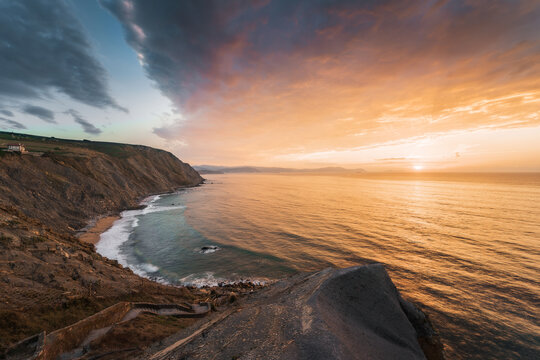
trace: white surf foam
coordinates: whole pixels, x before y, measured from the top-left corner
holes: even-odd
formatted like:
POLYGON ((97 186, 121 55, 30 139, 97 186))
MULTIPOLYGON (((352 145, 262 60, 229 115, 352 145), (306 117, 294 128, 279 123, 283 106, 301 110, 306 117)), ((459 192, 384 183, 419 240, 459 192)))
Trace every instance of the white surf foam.
POLYGON ((219 286, 220 284, 225 285, 231 285, 243 283, 251 283, 255 285, 264 285, 269 284, 275 282, 268 279, 251 279, 233 280, 227 279, 220 277, 216 277, 214 272, 206 272, 202 274, 191 274, 179 280, 182 285, 187 286, 192 286, 200 288, 206 286, 219 286))
POLYGON ((158 282, 165 283, 166 283, 166 280, 158 276, 153 276, 152 274, 156 273, 160 270, 159 267, 149 263, 144 263, 140 264, 130 264, 128 265, 131 270, 136 274, 142 277, 148 278, 158 282))
POLYGON ((180 279, 181 284, 188 286, 202 287, 205 286, 218 286, 219 283, 225 283, 226 279, 215 277, 215 273, 211 272, 206 272, 203 274, 191 274, 185 277, 180 279))
POLYGON ((100 240, 96 245, 96 251, 103 256, 118 261, 122 266, 129 267, 132 271, 140 276, 146 277, 163 283, 166 280, 160 281, 149 274, 159 271, 158 267, 154 265, 146 263, 140 264, 134 264, 128 263, 127 258, 121 251, 121 247, 129 238, 133 231, 139 224, 139 217, 151 213, 167 211, 184 208, 186 207, 182 205, 162 206, 155 204, 163 195, 154 195, 144 199, 140 205, 146 205, 145 209, 123 211, 120 218, 113 223, 112 227, 100 235, 100 240))
POLYGON ((142 205, 146 205, 146 207, 145 208, 141 210, 143 215, 145 215, 151 213, 167 211, 185 208, 185 206, 181 205, 157 205, 156 202, 160 199, 161 199, 163 195, 156 195, 147 198, 140 204, 142 205))
POLYGON ((213 245, 206 245, 208 246, 204 246, 201 248, 197 248, 196 251, 202 254, 206 254, 215 252, 222 249, 217 246, 213 245))
POLYGON ((113 224, 112 227, 100 235, 100 240, 96 245, 96 251, 103 256, 108 257, 106 258, 117 260, 122 266, 128 266, 127 260, 120 250, 121 245, 127 241, 134 228, 138 225, 138 219, 135 217, 141 214, 141 210, 129 210, 122 212, 120 219, 116 220, 113 224))
POLYGON ((147 273, 153 273, 159 271, 159 267, 156 266, 152 264, 148 263, 144 263, 137 266, 141 268, 141 269, 147 273))

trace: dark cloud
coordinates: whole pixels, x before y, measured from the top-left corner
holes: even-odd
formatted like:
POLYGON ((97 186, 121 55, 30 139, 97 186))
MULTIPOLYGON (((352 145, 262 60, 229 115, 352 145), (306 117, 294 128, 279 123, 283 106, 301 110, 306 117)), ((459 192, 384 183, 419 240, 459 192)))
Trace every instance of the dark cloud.
POLYGON ((352 71, 361 71, 374 65, 391 76, 396 73, 396 67, 411 67, 412 63, 433 59, 433 63, 459 61, 462 56, 470 57, 488 51, 495 53, 512 47, 519 41, 534 40, 535 19, 540 13, 532 1, 514 2, 486 0, 470 1, 414 1, 410 0, 360 1, 291 1, 287 0, 269 1, 160 1, 158 6, 153 2, 142 0, 100 0, 123 24, 128 42, 137 52, 148 74, 165 94, 181 107, 186 107, 190 98, 200 96, 202 92, 228 91, 231 86, 249 88, 254 76, 269 78, 285 68, 291 69, 286 78, 275 79, 271 85, 277 86, 299 80, 316 78, 316 74, 310 73, 305 62, 314 59, 323 60, 329 68, 337 61, 352 71), (504 49, 496 49, 503 41, 504 49))
POLYGON ((111 107, 123 110, 108 93, 106 72, 98 61, 93 56, 90 44, 80 24, 64 1, 36 0, 28 1, 6 0, 0 2, 0 88, 0 96, 29 98, 48 96, 51 90, 56 90, 86 104, 98 107, 111 107))
POLYGON ((0 113, 6 116, 10 116, 11 117, 15 115, 11 112, 12 111, 7 110, 0 110, 0 113))
MULTIPOLYGON (((337 11, 356 6, 351 2, 333 8, 330 1, 297 2, 283 1, 233 1, 229 2, 215 1, 161 1, 158 6, 146 1, 129 1, 101 0, 102 5, 111 11, 124 25, 127 41, 137 52, 149 76, 156 81, 161 90, 179 104, 184 102, 201 87, 213 87, 226 84, 240 73, 247 74, 248 70, 269 59, 267 55, 291 54, 299 51, 312 52, 315 43, 319 53, 339 49, 345 39, 337 39, 331 36, 319 35, 325 30, 337 27, 344 37, 351 38, 375 23, 370 15, 361 16, 345 23, 337 11)), ((363 2, 367 12, 373 5, 369 2, 363 2)), ((268 62, 269 67, 283 64, 268 62)))
POLYGON ((46 122, 51 123, 57 123, 54 119, 54 112, 48 109, 39 106, 27 105, 20 109, 25 113, 35 116, 46 122))
POLYGON ((71 109, 66 112, 66 113, 70 114, 73 118, 75 122, 76 122, 82 126, 84 131, 85 132, 89 134, 96 135, 100 134, 103 131, 92 124, 83 118, 81 116, 78 112, 72 109, 71 109))
POLYGON ((314 154, 338 147, 346 149, 455 130, 474 129, 483 126, 503 127, 510 123, 522 126, 540 121, 536 114, 540 68, 540 6, 537 0, 510 1, 502 0, 445 0, 292 1, 288 0, 240 1, 190 1, 100 0, 102 4, 122 23, 128 43, 136 52, 147 74, 182 113, 181 121, 166 122, 153 133, 168 140, 178 139, 187 141, 185 156, 213 153, 229 159, 244 157, 255 150, 260 154, 275 154, 295 143, 314 154), (364 133, 362 137, 350 135, 364 133))
POLYGON ((18 122, 13 120, 0 117, 0 127, 6 129, 26 129, 26 127, 22 124, 18 122))

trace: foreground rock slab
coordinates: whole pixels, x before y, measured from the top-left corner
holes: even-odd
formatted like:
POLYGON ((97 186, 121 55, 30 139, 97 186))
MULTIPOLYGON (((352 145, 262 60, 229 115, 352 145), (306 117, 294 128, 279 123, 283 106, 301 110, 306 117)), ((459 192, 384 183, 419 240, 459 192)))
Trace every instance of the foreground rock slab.
POLYGON ((383 266, 378 264, 343 269, 327 269, 315 273, 298 275, 276 283, 242 302, 237 307, 214 315, 206 321, 179 333, 161 344, 150 349, 144 358, 151 359, 274 359, 425 359, 427 353, 430 359, 442 359, 442 346, 428 336, 435 334, 423 313, 412 305, 402 299, 383 266), (428 351, 424 352, 419 343, 419 337, 428 351))

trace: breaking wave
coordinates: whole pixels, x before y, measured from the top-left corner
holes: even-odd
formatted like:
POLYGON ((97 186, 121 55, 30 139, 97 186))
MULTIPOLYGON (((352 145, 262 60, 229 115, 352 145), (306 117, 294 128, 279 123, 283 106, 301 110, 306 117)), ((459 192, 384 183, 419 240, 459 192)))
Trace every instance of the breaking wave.
MULTIPOLYGON (((123 252, 121 248, 124 243, 128 241, 135 228, 139 226, 139 217, 151 213, 167 211, 184 208, 186 207, 182 205, 175 205, 161 206, 155 203, 161 199, 163 195, 154 195, 146 198, 140 203, 146 207, 139 209, 122 211, 120 219, 116 220, 111 227, 100 235, 100 240, 96 245, 96 251, 103 256, 118 261, 122 266, 130 268, 137 275, 155 280, 158 278, 151 275, 159 272, 160 268, 150 263, 135 264, 128 262, 127 257, 123 252)), ((163 279, 158 282, 166 282, 163 279)))
POLYGON ((181 284, 187 286, 201 287, 210 286, 208 287, 217 286, 230 285, 242 283, 250 283, 256 285, 265 285, 274 282, 274 281, 267 279, 246 279, 232 280, 217 276, 216 276, 214 272, 206 272, 202 274, 191 274, 187 276, 180 279, 179 280, 181 284))

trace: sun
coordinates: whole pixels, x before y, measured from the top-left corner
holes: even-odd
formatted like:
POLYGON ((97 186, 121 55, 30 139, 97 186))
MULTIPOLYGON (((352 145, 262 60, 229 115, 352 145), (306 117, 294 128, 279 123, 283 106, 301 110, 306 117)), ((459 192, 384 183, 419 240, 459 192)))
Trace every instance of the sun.
POLYGON ((424 166, 422 165, 414 165, 413 168, 415 171, 419 171, 424 169, 424 166))

